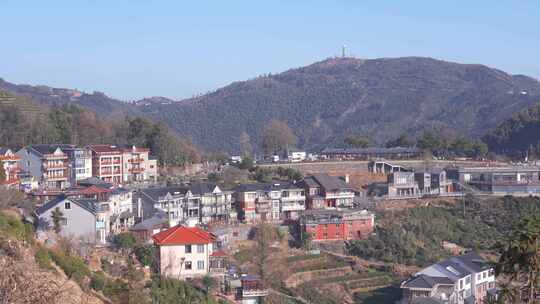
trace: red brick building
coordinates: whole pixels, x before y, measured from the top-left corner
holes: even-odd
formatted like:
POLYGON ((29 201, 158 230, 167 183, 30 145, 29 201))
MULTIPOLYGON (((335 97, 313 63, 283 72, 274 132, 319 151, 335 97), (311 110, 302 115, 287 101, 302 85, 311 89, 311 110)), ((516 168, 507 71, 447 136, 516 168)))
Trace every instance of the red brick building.
POLYGON ((374 214, 365 210, 307 210, 301 218, 300 223, 302 232, 311 234, 313 241, 328 241, 365 239, 373 232, 374 226, 374 214))

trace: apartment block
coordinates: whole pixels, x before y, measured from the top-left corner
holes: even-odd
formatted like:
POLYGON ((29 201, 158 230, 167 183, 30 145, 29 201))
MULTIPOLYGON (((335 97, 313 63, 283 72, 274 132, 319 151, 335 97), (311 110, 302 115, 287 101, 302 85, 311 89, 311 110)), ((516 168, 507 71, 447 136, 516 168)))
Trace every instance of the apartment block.
POLYGON ((23 148, 15 154, 21 159, 20 165, 22 170, 34 177, 38 181, 40 188, 51 190, 62 190, 69 187, 69 159, 67 154, 63 152, 60 145, 31 145, 23 148))

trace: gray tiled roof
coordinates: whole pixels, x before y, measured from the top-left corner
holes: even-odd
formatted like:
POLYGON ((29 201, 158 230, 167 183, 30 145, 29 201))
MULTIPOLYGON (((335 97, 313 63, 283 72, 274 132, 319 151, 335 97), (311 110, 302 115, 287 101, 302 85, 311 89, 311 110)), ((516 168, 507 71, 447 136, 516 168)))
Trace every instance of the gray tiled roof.
POLYGON ((454 285, 454 283, 449 278, 443 277, 435 277, 422 274, 416 276, 411 278, 404 283, 403 286, 407 288, 432 288, 437 285, 454 285))
POLYGON ((189 187, 183 186, 170 186, 168 187, 162 187, 150 188, 142 189, 141 192, 155 201, 158 201, 160 197, 166 196, 168 192, 172 195, 185 194, 189 191, 189 187))
POLYGON ((338 177, 330 176, 327 174, 320 173, 318 174, 313 174, 312 176, 315 182, 316 182, 322 187, 326 190, 343 190, 347 189, 349 190, 353 190, 351 186, 339 178, 338 177))
POLYGON ((92 199, 82 199, 68 198, 63 195, 61 195, 47 202, 43 205, 35 210, 36 215, 40 215, 55 207, 59 204, 65 201, 69 201, 80 206, 82 208, 94 214, 95 214, 96 210, 95 205, 96 201, 92 199))
POLYGON ((475 252, 470 252, 468 253, 460 256, 454 257, 451 259, 459 263, 464 265, 466 269, 467 268, 475 272, 479 272, 487 270, 493 267, 486 261, 486 260, 481 257, 475 252))
POLYGON ((266 191, 277 191, 291 189, 302 189, 295 185, 289 182, 279 181, 271 183, 257 183, 241 184, 234 188, 234 191, 239 192, 245 192, 266 191))

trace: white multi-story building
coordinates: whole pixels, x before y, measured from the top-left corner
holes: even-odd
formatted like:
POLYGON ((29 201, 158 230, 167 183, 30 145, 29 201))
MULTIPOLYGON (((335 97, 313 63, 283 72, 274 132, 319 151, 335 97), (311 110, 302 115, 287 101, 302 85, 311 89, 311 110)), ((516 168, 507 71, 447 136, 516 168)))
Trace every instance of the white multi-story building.
POLYGON ((166 187, 141 189, 138 194, 137 199, 137 216, 142 219, 146 219, 154 215, 156 211, 162 211, 168 216, 170 226, 191 222, 206 224, 216 222, 229 223, 227 222, 236 221, 237 213, 233 205, 232 191, 222 191, 217 185, 209 183, 195 183, 190 185, 166 187))
POLYGON ((298 218, 301 212, 306 209, 305 199, 306 200, 304 189, 287 182, 276 182, 272 183, 261 183, 245 184, 238 186, 235 190, 235 196, 239 211, 241 212, 241 219, 247 222, 279 222, 298 218))

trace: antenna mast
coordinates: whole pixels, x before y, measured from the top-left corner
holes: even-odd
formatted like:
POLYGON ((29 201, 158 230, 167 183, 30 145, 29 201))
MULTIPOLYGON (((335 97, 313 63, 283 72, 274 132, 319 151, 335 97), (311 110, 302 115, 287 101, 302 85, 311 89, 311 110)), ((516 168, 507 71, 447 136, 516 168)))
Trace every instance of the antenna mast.
POLYGON ((342 47, 342 58, 345 58, 346 56, 346 47, 348 46, 344 45, 342 47))

